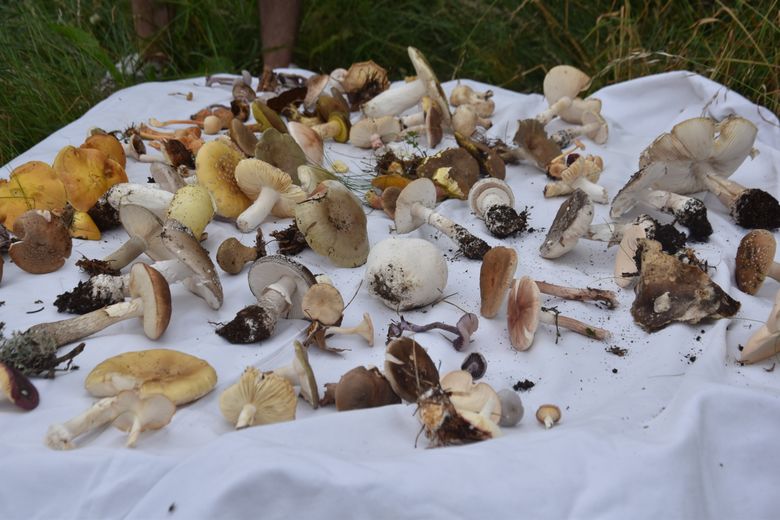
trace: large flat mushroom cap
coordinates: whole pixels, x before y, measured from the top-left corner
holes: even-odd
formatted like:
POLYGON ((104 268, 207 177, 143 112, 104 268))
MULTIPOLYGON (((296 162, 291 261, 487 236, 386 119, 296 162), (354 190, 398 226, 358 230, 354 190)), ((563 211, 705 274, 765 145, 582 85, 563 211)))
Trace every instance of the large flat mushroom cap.
POLYGON ((143 305, 143 326, 145 334, 151 339, 157 339, 164 333, 169 323, 172 309, 169 285, 165 279, 158 271, 147 265, 139 262, 134 264, 131 269, 129 287, 130 295, 135 298, 141 298, 143 305))
POLYGON ((297 226, 312 249, 319 254, 328 257, 336 266, 351 268, 365 264, 369 251, 369 246, 367 230, 367 220, 362 205, 355 195, 339 181, 325 180, 310 194, 309 198, 298 204, 295 211, 295 219, 297 226))
POLYGON ((395 217, 396 232, 402 234, 408 233, 420 227, 425 221, 412 213, 412 209, 415 204, 419 204, 426 208, 432 209, 435 205, 436 199, 436 189, 433 181, 427 178, 420 178, 411 182, 401 191, 396 202, 395 217))
POLYGON ((564 97, 568 97, 574 99, 578 93, 586 89, 590 84, 591 78, 582 71, 575 67, 568 65, 559 65, 550 69, 545 76, 543 83, 543 92, 548 104, 552 104, 564 97))
POLYGON ((47 210, 30 210, 19 216, 14 223, 13 232, 21 241, 10 244, 9 255, 15 264, 24 271, 35 274, 43 274, 55 271, 64 265, 66 259, 70 256, 72 248, 72 241, 67 228, 61 219, 47 210))
POLYGON ((306 318, 302 308, 302 300, 309 288, 316 283, 314 276, 306 267, 282 255, 270 255, 257 259, 250 268, 248 275, 250 289, 255 297, 259 299, 266 288, 284 276, 293 279, 297 288, 291 296, 291 304, 286 317, 294 319, 302 319, 306 318))
POLYGON ((576 244, 579 238, 586 233, 593 219, 593 205, 587 194, 580 189, 576 189, 560 207, 540 248, 541 257, 549 259, 557 258, 571 250, 576 244))
POLYGON ((110 358, 100 363, 90 372, 85 381, 85 389, 94 397, 105 397, 114 396, 125 390, 136 390, 141 398, 156 394, 162 394, 169 398, 175 405, 182 405, 196 400, 210 392, 217 383, 217 374, 213 367, 204 360, 179 351, 166 349, 148 349, 150 350, 126 352, 110 358))
POLYGON ((541 316, 541 307, 540 292, 534 280, 527 276, 514 280, 510 289, 508 297, 507 320, 510 342, 515 350, 524 351, 531 347, 541 316))
POLYGON ((12 229, 15 221, 20 215, 31 209, 43 209, 55 210, 63 208, 67 202, 65 187, 58 177, 56 171, 46 163, 39 161, 29 161, 15 168, 10 174, 8 180, 0 179, 0 221, 7 229, 12 229))
POLYGON ((776 250, 776 240, 771 232, 761 229, 757 229, 746 234, 740 242, 735 259, 735 277, 738 288, 745 293, 753 295, 759 290, 774 261, 776 250))
POLYGON ((203 298, 212 309, 219 309, 223 302, 223 289, 217 272, 207 250, 202 247, 199 242, 188 228, 174 219, 170 219, 165 223, 161 236, 161 240, 175 258, 185 265, 193 274, 181 281, 189 290, 203 298))
POLYGON ((483 257, 480 274, 481 315, 487 318, 492 318, 497 315, 506 296, 516 270, 518 259, 516 251, 511 248, 499 246, 493 248, 483 257))

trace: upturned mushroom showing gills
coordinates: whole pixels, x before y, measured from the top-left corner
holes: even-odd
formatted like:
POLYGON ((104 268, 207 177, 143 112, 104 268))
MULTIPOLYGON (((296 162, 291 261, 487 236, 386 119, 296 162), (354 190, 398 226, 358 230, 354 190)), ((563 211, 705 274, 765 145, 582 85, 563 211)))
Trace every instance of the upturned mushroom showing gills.
POLYGON ((716 319, 734 316, 740 307, 740 303, 732 298, 710 279, 708 275, 697 267, 683 263, 675 257, 662 252, 661 244, 654 240, 640 239, 638 243, 638 254, 641 260, 639 281, 635 289, 636 296, 631 309, 631 313, 636 323, 648 332, 654 332, 663 328, 675 321, 695 324, 705 319, 716 319))
POLYGON ((402 400, 412 403, 418 402, 421 395, 434 388, 439 387, 439 374, 436 365, 422 346, 412 339, 407 337, 403 337, 390 341, 387 345, 385 357, 384 372, 394 391, 402 400))
POLYGON ((367 220, 359 199, 342 183, 332 180, 327 180, 320 183, 316 189, 304 200, 297 205, 295 211, 295 222, 309 245, 316 253, 329 258, 335 266, 350 268, 360 266, 366 262, 369 252, 369 246, 367 230, 367 220))
POLYGON ((19 216, 15 221, 13 227, 13 233, 20 240, 12 243, 8 251, 12 260, 20 269, 33 274, 43 274, 55 271, 64 265, 65 261, 71 254, 72 242, 68 229, 60 217, 47 210, 30 210, 19 216))
POLYGON ((390 237, 374 245, 369 254, 365 270, 364 281, 370 295, 378 297, 387 307, 396 310, 406 310, 421 307, 432 303, 443 296, 448 276, 447 264, 441 251, 425 239, 390 237))
POLYGON ((500 179, 492 178, 486 178, 478 181, 470 188, 468 199, 470 208, 477 216, 483 219, 488 230, 494 237, 505 238, 523 231, 527 228, 527 218, 526 211, 518 214, 514 207, 514 195, 509 185, 500 179))
POLYGON ((247 367, 237 382, 226 389, 220 396, 220 409, 225 419, 239 429, 257 425, 262 425, 294 420, 297 406, 297 397, 291 383, 284 378, 273 373, 263 373, 253 367, 247 367))
POLYGON ((306 317, 300 304, 309 287, 316 282, 312 273, 304 266, 281 255, 269 255, 255 261, 249 271, 249 285, 258 302, 239 311, 234 319, 218 328, 215 332, 231 343, 245 344, 259 342, 272 336, 278 321, 281 317, 302 319, 306 317))
POLYGON ((518 255, 514 249, 500 246, 491 249, 483 259, 480 271, 480 312, 483 317, 492 318, 498 314, 511 284, 517 267, 518 255))
POLYGON ((735 276, 737 285, 740 290, 751 295, 756 294, 767 276, 780 282, 780 264, 774 261, 776 249, 776 240, 771 232, 761 229, 748 232, 740 241, 735 260, 735 276))
POLYGON ((508 298, 507 321, 510 341, 514 349, 521 351, 529 349, 533 342, 536 330, 540 322, 565 328, 589 338, 603 341, 610 336, 609 331, 583 323, 578 320, 564 316, 550 310, 541 307, 539 286, 530 278, 525 276, 512 282, 508 298))
POLYGON ((256 159, 244 159, 237 164, 234 175, 240 188, 250 199, 254 199, 253 203, 236 218, 236 225, 239 230, 245 233, 256 229, 271 212, 280 217, 292 217, 295 212, 295 205, 300 202, 306 197, 306 193, 298 186, 292 183, 292 178, 285 172, 263 161, 256 159))
POLYGON ((319 407, 319 389, 313 369, 309 361, 308 354, 308 350, 300 342, 294 341, 294 355, 292 363, 288 365, 274 369, 272 373, 285 379, 295 386, 299 387, 301 396, 315 409, 319 407))
POLYGON ((420 178, 411 182, 403 189, 396 202, 395 219, 396 231, 401 234, 405 234, 415 230, 425 223, 431 225, 441 232, 449 237, 459 246, 459 250, 469 259, 481 259, 490 247, 485 241, 473 235, 463 227, 433 210, 436 202, 436 189, 434 184, 430 179, 420 178))

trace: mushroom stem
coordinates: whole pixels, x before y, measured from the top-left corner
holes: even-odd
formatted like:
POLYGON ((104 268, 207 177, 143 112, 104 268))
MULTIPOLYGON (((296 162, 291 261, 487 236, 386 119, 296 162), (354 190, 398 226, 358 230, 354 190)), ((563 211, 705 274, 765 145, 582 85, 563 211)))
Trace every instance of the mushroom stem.
POLYGON ((549 310, 541 309, 540 316, 540 321, 544 323, 558 327, 562 327, 587 337, 603 341, 610 336, 610 332, 604 329, 593 327, 585 323, 570 317, 563 316, 549 310))
POLYGON ((424 129, 425 119, 425 111, 421 111, 399 118, 403 129, 407 129, 411 127, 419 127, 424 129))
POLYGON ((768 271, 766 276, 767 276, 775 280, 780 281, 780 263, 776 262, 773 262, 768 271))
POLYGON ((683 225, 689 228, 691 236, 694 240, 704 240, 713 233, 712 227, 707 218, 707 211, 706 207, 701 200, 662 190, 655 190, 649 192, 643 199, 647 204, 654 208, 671 214, 683 225))
POLYGON ((331 120, 325 123, 317 124, 310 128, 319 135, 321 139, 325 140, 334 138, 339 134, 341 127, 339 122, 331 120))
POLYGON ((734 203, 741 193, 745 191, 745 187, 722 176, 712 174, 708 174, 703 177, 704 183, 709 191, 717 196, 717 197, 723 205, 730 208, 734 203))
POLYGON ((572 105, 572 100, 570 97, 564 96, 550 106, 545 110, 536 116, 537 121, 544 125, 548 124, 551 120, 572 105))
POLYGON ((594 202, 605 204, 609 202, 609 197, 606 188, 589 180, 581 176, 571 182, 570 185, 573 189, 580 189, 586 193, 594 202))
POLYGON ((370 117, 378 117, 399 114, 412 107, 419 102, 422 97, 426 94, 426 87, 424 82, 420 78, 395 87, 391 88, 381 93, 368 102, 363 105, 363 112, 370 117))
POLYGON ((447 236, 459 245, 459 248, 467 258, 481 260, 486 252, 490 250, 490 246, 480 238, 474 236, 467 230, 450 219, 418 203, 413 205, 411 209, 412 215, 416 218, 420 218, 447 236))
POLYGON ((369 313, 363 313, 363 320, 358 325, 351 327, 331 326, 326 328, 326 335, 336 334, 351 335, 353 334, 359 335, 366 340, 369 346, 373 346, 374 341, 373 326, 369 313))
POLYGON ((278 202, 281 197, 279 192, 269 187, 265 187, 260 192, 257 198, 249 207, 237 217, 236 224, 239 230, 245 233, 251 232, 259 226, 271 211, 274 205, 278 202))
POLYGON ((130 429, 126 443, 126 447, 134 447, 140 434, 142 430, 142 423, 140 415, 135 415, 133 419, 133 423, 130 429))
POLYGON ((584 238, 597 241, 608 242, 610 246, 617 244, 622 238, 626 226, 623 224, 605 223, 603 224, 596 224, 589 226, 588 230, 584 236, 584 238))
POLYGON ((589 288, 582 289, 562 286, 538 280, 535 282, 538 287, 540 292, 549 295, 560 297, 566 299, 580 301, 599 301, 603 303, 610 309, 615 308, 618 303, 617 296, 613 291, 589 288))
POLYGON ((147 246, 144 240, 138 237, 133 237, 124 242, 117 250, 105 257, 102 261, 106 263, 110 269, 120 270, 130 264, 136 258, 144 252, 147 246))
POLYGON ((173 125, 178 125, 182 124, 189 125, 194 125, 203 128, 203 122, 195 120, 175 120, 177 119, 172 120, 160 121, 155 118, 149 118, 149 126, 156 128, 160 128, 167 127, 173 125))
POLYGON ((60 450, 71 449, 76 448, 72 441, 77 437, 112 421, 118 416, 118 410, 112 405, 117 401, 117 397, 109 397, 100 400, 87 410, 79 415, 63 423, 50 426, 45 439, 46 444, 50 448, 60 450))
POLYGON ((557 143, 562 148, 568 147, 575 138, 584 135, 595 140, 595 135, 601 127, 602 123, 594 121, 586 124, 567 128, 556 131, 550 135, 550 139, 557 143))
POLYGON ((257 410, 256 406, 251 403, 246 403, 242 408, 235 426, 237 430, 253 425, 253 421, 257 410))

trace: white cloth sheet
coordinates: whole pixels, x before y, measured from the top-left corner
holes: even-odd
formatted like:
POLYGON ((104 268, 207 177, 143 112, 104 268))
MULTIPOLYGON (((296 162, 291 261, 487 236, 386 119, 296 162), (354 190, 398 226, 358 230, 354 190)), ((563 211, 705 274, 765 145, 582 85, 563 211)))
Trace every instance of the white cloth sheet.
MULTIPOLYGON (((780 383, 772 361, 746 367, 738 364, 738 349, 767 316, 778 284, 770 279, 755 297, 741 293, 733 284, 734 253, 744 230, 734 225, 714 195, 704 196, 715 231, 709 242, 693 246, 713 267, 712 278, 743 305, 736 318, 691 326, 676 324, 650 336, 633 324, 629 312, 634 292, 619 290, 620 306, 611 312, 592 304, 542 299, 563 313, 611 330, 614 337, 602 344, 563 330, 557 345, 552 327, 542 326, 530 351, 515 352, 508 341, 505 309, 494 320, 480 319, 479 328, 465 352, 455 352, 443 335, 428 332, 415 336, 445 373, 458 368, 467 352, 481 351, 489 362, 484 380, 499 390, 527 378, 537 385, 521 394, 527 412, 521 423, 498 439, 466 446, 428 449, 412 404, 338 414, 331 407, 313 411, 301 399, 296 421, 235 431, 219 413, 218 396, 251 364, 267 370, 292 361, 291 342, 307 323, 283 320, 275 337, 259 345, 229 345, 214 333, 214 323, 229 321, 239 309, 254 302, 245 275, 221 275, 227 301, 217 312, 178 285, 172 287, 174 311, 170 327, 159 341, 148 341, 137 321, 122 322, 87 339, 78 370, 35 382, 41 394, 41 406, 26 414, 0 402, 0 518, 6 518, 422 518, 776 518, 780 509, 780 443, 780 383), (136 449, 124 448, 125 434, 111 427, 78 440, 77 450, 54 452, 42 444, 48 426, 75 416, 95 402, 82 387, 88 371, 105 358, 126 351, 160 347, 178 349, 204 358, 216 368, 220 380, 212 394, 178 410, 170 425, 160 431, 142 434, 136 449), (564 413, 560 425, 545 431, 533 416, 542 403, 556 403, 564 413), (604 350, 613 344, 629 351, 620 358, 604 350)), ((660 134, 688 117, 707 115, 720 119, 734 112, 757 124, 759 157, 745 162, 732 178, 778 195, 780 132, 775 116, 720 85, 688 72, 673 72, 614 85, 597 92, 610 127, 609 142, 599 147, 586 139, 587 152, 602 155, 606 167, 601 179, 612 197, 637 168, 639 152, 660 134)), ((543 199, 544 175, 527 165, 507 167, 519 208, 528 205, 534 232, 502 241, 492 237, 463 201, 447 200, 438 209, 493 245, 510 245, 520 253, 518 274, 566 285, 618 290, 611 278, 615 249, 583 239, 572 253, 553 261, 541 259, 537 250, 563 198, 543 199)), ((206 88, 202 78, 138 85, 116 93, 2 168, 2 176, 29 159, 52 162, 61 146, 81 144, 89 128, 119 129, 155 117, 161 120, 186 117, 206 105, 230 100, 229 87, 206 88), (193 91, 192 102, 172 93, 193 91)), ((57 313, 52 300, 85 278, 73 264, 82 255, 101 258, 122 242, 124 232, 115 229, 98 242, 77 241, 66 267, 45 276, 28 275, 7 261, 0 291, 0 316, 8 332, 67 317, 57 313)), ((359 288, 364 269, 337 269, 308 249, 298 258, 315 273, 328 272, 347 301, 357 291, 343 324, 356 324, 367 310, 376 326, 376 345, 370 349, 357 337, 333 337, 331 344, 351 349, 340 356, 311 349, 310 356, 320 387, 357 365, 383 365, 386 324, 397 315, 359 288)), ((409 235, 429 239, 446 253, 449 270, 448 303, 403 315, 417 323, 439 320, 454 323, 464 309, 478 314, 479 262, 456 256, 454 244, 428 227, 409 235)), ((463 81, 480 90, 493 88, 497 109, 489 135, 511 142, 518 119, 532 116, 547 107, 541 94, 520 94, 472 81, 463 81)), ((328 159, 345 161, 356 173, 372 165, 367 153, 345 145, 328 145, 328 159)), ((205 246, 213 252, 226 237, 241 235, 231 223, 212 222, 205 246)), ((368 214, 371 245, 390 235, 391 221, 379 211, 368 214)), ((146 182, 149 166, 128 161, 130 181, 146 182)), ((597 205, 594 223, 608 222, 608 206, 597 205)), ((262 224, 265 233, 288 226, 289 220, 262 224)))

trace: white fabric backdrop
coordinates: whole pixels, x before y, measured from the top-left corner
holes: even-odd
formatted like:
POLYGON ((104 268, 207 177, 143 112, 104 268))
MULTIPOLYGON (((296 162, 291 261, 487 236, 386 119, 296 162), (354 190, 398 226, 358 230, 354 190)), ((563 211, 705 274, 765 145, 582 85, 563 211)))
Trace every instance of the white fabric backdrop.
MULTIPOLYGON (((527 377, 537 385, 522 395, 527 415, 517 428, 505 428, 503 438, 467 446, 426 450, 412 404, 338 414, 330 408, 313 411, 301 400, 296 421, 234 432, 218 411, 218 396, 251 363, 268 370, 291 361, 291 340, 305 327, 303 321, 283 321, 273 339, 257 345, 232 346, 214 334, 211 322, 228 321, 241 308, 254 302, 243 273, 234 277, 222 273, 226 304, 217 312, 179 286, 173 286, 174 312, 170 328, 157 343, 144 338, 138 322, 125 322, 89 337, 77 371, 35 382, 42 396, 39 408, 26 414, 0 402, 0 518, 163 518, 264 517, 487 518, 512 517, 688 518, 697 517, 770 518, 778 515, 780 397, 778 373, 765 371, 773 362, 744 367, 737 364, 738 348, 767 316, 778 284, 770 279, 755 297, 742 294, 732 283, 733 256, 742 234, 714 196, 706 195, 709 214, 716 231, 709 242, 694 247, 715 268, 712 278, 743 305, 736 318, 696 326, 675 325, 649 336, 630 320, 631 291, 620 291, 620 308, 609 312, 591 304, 544 300, 566 314, 611 330, 614 338, 603 344, 566 332, 556 346, 552 328, 541 328, 529 352, 513 352, 507 337, 504 310, 495 320, 480 319, 479 330, 464 353, 458 353, 436 332, 415 335, 444 372, 458 368, 467 351, 481 351, 490 362, 485 380, 499 390, 527 377), (86 373, 102 360, 119 352, 159 347, 180 349, 208 360, 220 375, 216 390, 197 402, 179 409, 168 428, 143 434, 136 449, 124 448, 125 435, 114 428, 78 440, 78 450, 53 452, 42 444, 48 424, 68 420, 94 402, 82 387, 86 373), (560 425, 546 432, 532 416, 538 405, 557 403, 564 413, 560 425), (604 350, 613 344, 629 350, 622 359, 604 350)), ((759 129, 756 145, 762 154, 740 166, 733 179, 778 194, 780 131, 775 116, 720 85, 688 72, 673 72, 614 85, 597 92, 610 125, 610 139, 603 147, 588 143, 587 152, 604 156, 603 182, 612 197, 636 168, 639 151, 677 122, 704 114, 720 119, 734 112, 753 121, 759 129)), ((149 119, 184 118, 207 104, 230 100, 228 87, 207 88, 200 78, 164 83, 146 83, 116 93, 2 168, 2 177, 27 160, 52 161, 61 146, 81 144, 91 126, 116 129, 149 119), (193 91, 192 102, 169 93, 193 91)), ((552 262, 538 257, 538 248, 562 199, 545 200, 541 193, 546 177, 528 166, 511 166, 506 173, 521 208, 527 204, 536 232, 503 241, 520 253, 519 274, 566 285, 617 289, 611 281, 614 252, 601 243, 582 241, 571 254, 552 262)), ((98 242, 75 241, 73 256, 62 270, 43 276, 28 275, 7 262, 0 292, 0 318, 11 332, 41 322, 62 319, 51 302, 85 277, 73 265, 80 256, 101 257, 121 243, 123 232, 113 230, 98 242)), ((309 353, 321 387, 358 364, 382 366, 386 325, 395 314, 368 295, 364 286, 345 313, 345 326, 359 321, 363 311, 370 311, 377 329, 374 349, 349 336, 330 343, 352 349, 340 356, 314 350, 309 353)), ((455 256, 450 241, 425 228, 409 235, 430 239, 447 254, 450 302, 478 314, 479 262, 455 256)), ((511 141, 517 121, 545 109, 544 97, 494 88, 497 111, 490 134, 511 141)), ((328 272, 347 300, 357 290, 364 269, 338 269, 308 250, 298 257, 314 272, 328 272)), ((500 245, 460 200, 444 202, 438 209, 493 245, 500 245)), ((462 311, 443 302, 433 308, 404 314, 411 322, 456 321, 462 311)), ((344 145, 329 146, 328 158, 345 160, 356 172, 367 167, 366 154, 344 145)), ((377 211, 368 214, 372 245, 389 235, 390 220, 377 211)), ((213 252, 225 237, 239 234, 231 224, 214 222, 205 246, 213 252)), ((146 182, 148 165, 129 162, 128 175, 135 182, 146 182)), ((595 222, 608 222, 608 206, 597 206, 595 222)), ((263 223, 265 234, 288 225, 288 221, 263 223)), ((465 80, 479 90, 493 87, 465 80)))

